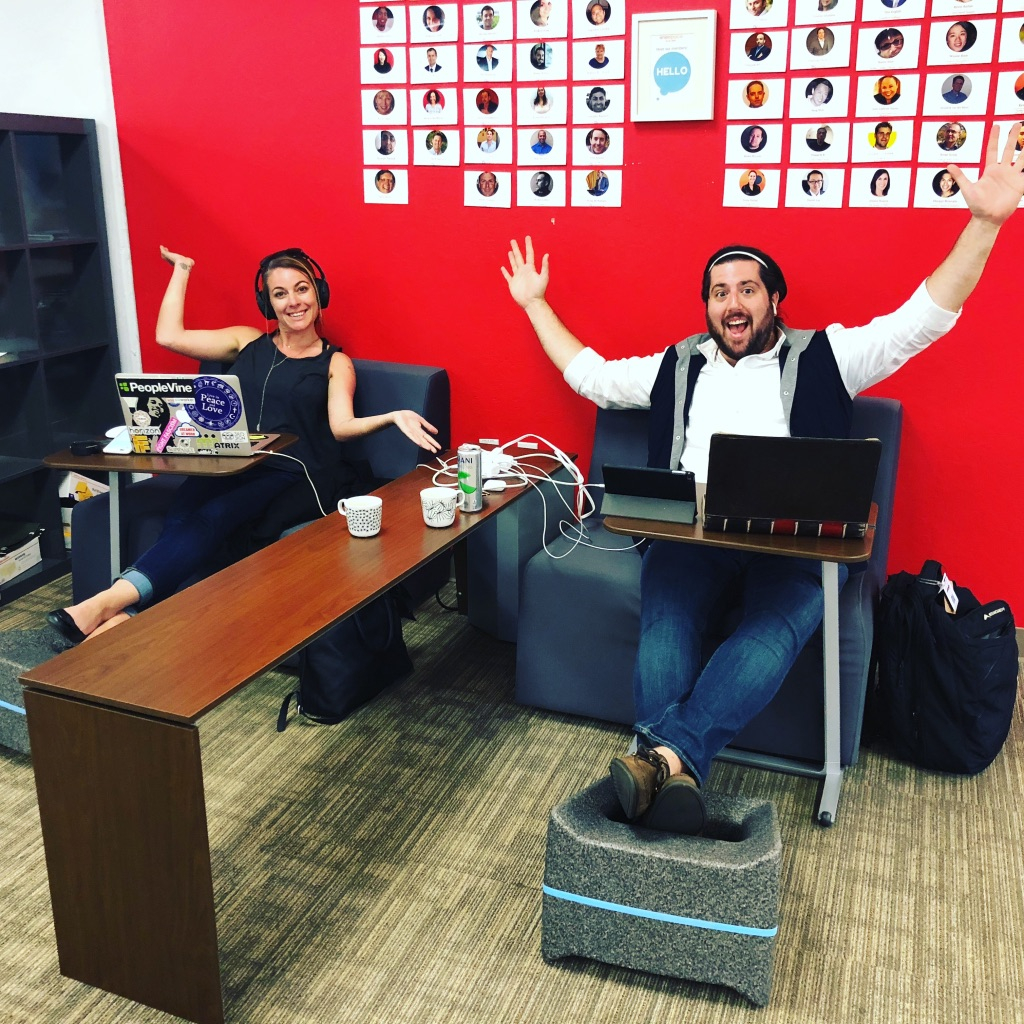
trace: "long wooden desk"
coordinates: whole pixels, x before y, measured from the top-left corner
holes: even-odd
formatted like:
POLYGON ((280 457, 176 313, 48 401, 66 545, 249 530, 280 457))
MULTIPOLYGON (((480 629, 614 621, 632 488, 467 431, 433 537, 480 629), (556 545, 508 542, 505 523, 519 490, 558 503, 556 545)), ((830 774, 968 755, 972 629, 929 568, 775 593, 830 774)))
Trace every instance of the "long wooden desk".
POLYGON ((527 491, 515 489, 486 497, 483 512, 457 515, 454 527, 434 530, 423 523, 418 491, 431 484, 431 471, 420 468, 376 491, 383 499, 383 528, 377 538, 352 538, 337 511, 22 676, 61 974, 202 1024, 220 1024, 224 1021, 198 719, 224 699, 433 558, 456 545, 527 491))
POLYGON ((121 561, 121 519, 120 502, 124 475, 136 473, 193 476, 222 476, 238 474, 263 461, 271 454, 282 451, 297 441, 295 434, 280 434, 269 442, 263 450, 249 457, 114 454, 100 453, 95 455, 75 456, 68 447, 44 458, 44 464, 50 468, 81 472, 107 473, 109 486, 109 512, 111 581, 119 575, 123 567, 121 561))
MULTIPOLYGON (((797 761, 728 748, 719 756, 729 760, 821 779, 816 815, 820 825, 829 826, 835 822, 842 782, 841 747, 839 634, 838 608, 839 594, 838 564, 863 562, 870 558, 878 509, 872 504, 870 526, 863 540, 713 532, 705 532, 699 516, 694 524, 686 525, 609 516, 603 520, 609 532, 677 542, 692 543, 791 557, 813 558, 821 561, 824 602, 823 630, 824 694, 824 757, 821 769, 797 761)), ((704 490, 701 486, 698 493, 698 506, 704 490)))

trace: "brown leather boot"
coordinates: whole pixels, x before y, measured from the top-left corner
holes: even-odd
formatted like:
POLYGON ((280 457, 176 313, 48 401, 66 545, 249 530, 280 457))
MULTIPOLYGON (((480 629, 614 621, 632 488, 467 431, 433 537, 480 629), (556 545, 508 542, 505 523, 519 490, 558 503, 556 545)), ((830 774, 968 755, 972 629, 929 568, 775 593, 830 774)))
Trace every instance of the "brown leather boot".
POLYGON ((664 756, 640 746, 635 754, 615 758, 611 761, 609 769, 618 799, 628 820, 632 821, 644 814, 652 804, 659 790, 669 776, 669 766, 664 756))
POLYGON ((649 809, 640 822, 644 827, 687 835, 698 835, 703 829, 706 818, 706 811, 703 797, 694 777, 684 772, 669 777, 659 788, 649 809))

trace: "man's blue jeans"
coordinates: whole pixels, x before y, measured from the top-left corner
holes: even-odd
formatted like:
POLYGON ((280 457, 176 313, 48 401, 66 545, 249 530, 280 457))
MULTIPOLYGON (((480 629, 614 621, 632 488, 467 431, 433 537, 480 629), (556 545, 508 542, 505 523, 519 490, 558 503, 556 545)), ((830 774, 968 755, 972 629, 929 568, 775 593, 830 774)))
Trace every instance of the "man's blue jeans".
MULTIPOLYGON (((634 678, 637 735, 650 746, 664 745, 676 752, 700 784, 707 779, 712 759, 774 696, 799 653, 824 616, 820 563, 813 560, 766 555, 684 543, 653 541, 643 557, 641 579, 641 633, 634 678), (741 591, 741 620, 735 632, 718 647, 702 671, 701 650, 703 635, 717 624, 709 619, 716 614, 722 593, 737 581, 741 591)), ((840 587, 846 581, 847 569, 840 565, 840 587)))

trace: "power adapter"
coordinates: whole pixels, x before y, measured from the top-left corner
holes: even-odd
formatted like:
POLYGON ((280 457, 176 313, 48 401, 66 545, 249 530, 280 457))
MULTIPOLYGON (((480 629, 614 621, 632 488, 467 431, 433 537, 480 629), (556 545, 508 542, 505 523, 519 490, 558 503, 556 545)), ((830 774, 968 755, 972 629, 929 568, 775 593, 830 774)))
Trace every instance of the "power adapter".
POLYGON ((513 469, 514 458, 499 449, 482 450, 482 475, 484 479, 493 478, 509 473, 513 469))

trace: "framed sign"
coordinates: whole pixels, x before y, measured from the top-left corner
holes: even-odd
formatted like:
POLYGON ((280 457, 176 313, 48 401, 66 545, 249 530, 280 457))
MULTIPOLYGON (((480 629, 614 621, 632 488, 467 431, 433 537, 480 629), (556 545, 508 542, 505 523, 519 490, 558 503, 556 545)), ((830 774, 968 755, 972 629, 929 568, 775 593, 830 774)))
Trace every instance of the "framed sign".
POLYGON ((694 11, 634 14, 632 18, 633 61, 632 66, 631 120, 638 121, 709 120, 713 118, 716 10, 694 11))

